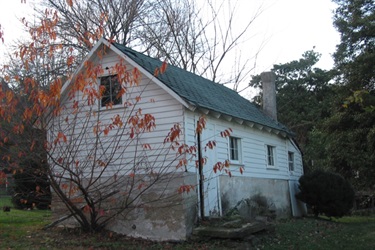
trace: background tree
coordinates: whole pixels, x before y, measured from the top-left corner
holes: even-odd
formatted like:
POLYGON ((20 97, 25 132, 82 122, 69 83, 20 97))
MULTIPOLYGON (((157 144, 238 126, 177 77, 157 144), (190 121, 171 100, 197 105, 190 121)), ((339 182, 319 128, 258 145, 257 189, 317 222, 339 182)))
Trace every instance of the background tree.
POLYGON ((375 22, 375 6, 371 0, 333 0, 338 6, 334 14, 334 25, 340 34, 340 42, 334 55, 335 63, 341 77, 340 82, 349 88, 347 89, 353 91, 358 90, 366 90, 372 92, 374 91, 374 80, 375 66, 373 62, 375 61, 375 22))
MULTIPOLYGON (((316 145, 312 143, 310 137, 318 124, 323 120, 331 115, 330 103, 334 95, 334 91, 330 83, 333 77, 333 73, 314 67, 319 60, 320 54, 312 50, 304 53, 301 59, 292 61, 288 63, 275 65, 271 70, 276 74, 276 83, 278 120, 296 133, 296 139, 301 148, 304 152, 316 152, 316 145)), ((315 158, 316 155, 304 154, 304 159, 305 167, 312 167, 313 162, 322 158, 319 157, 315 158)), ((253 76, 250 86, 262 89, 260 75, 253 76)), ((261 104, 261 93, 255 97, 254 101, 261 104)))
POLYGON ((335 1, 338 5, 334 17, 334 24, 341 36, 341 40, 334 55, 336 69, 338 73, 337 88, 337 99, 332 105, 334 111, 333 115, 322 124, 321 130, 328 140, 326 145, 328 153, 329 166, 349 180, 359 189, 375 189, 374 160, 374 152, 375 113, 372 108, 375 104, 375 78, 375 22, 375 7, 372 1, 362 0, 358 1, 348 0, 335 1))
MULTIPOLYGON (((10 87, 3 78, 2 81, 0 99, 2 104, 0 110, 2 118, 0 125, 0 153, 1 165, 0 169, 8 173, 12 173, 15 180, 11 188, 10 193, 14 196, 12 200, 15 205, 20 208, 26 206, 30 208, 36 207, 41 208, 48 208, 51 201, 51 197, 48 179, 46 175, 47 164, 47 157, 44 150, 45 134, 34 126, 36 116, 32 114, 33 105, 28 98, 30 93, 26 93, 24 89, 10 87)), ((17 79, 22 82, 24 79, 21 77, 17 79)))
MULTIPOLYGON (((341 36, 341 40, 334 55, 335 63, 335 69, 329 72, 312 68, 319 56, 311 52, 304 53, 303 59, 282 65, 275 65, 272 70, 278 75, 277 93, 279 120, 296 132, 296 137, 304 152, 304 162, 307 169, 321 168, 341 174, 346 179, 350 181, 357 190, 374 190, 375 185, 374 164, 375 104, 375 78, 375 48, 374 27, 375 9, 373 1, 363 0, 333 0, 338 6, 334 14, 334 24, 341 36)), ((259 86, 259 77, 253 77, 252 86, 259 86)))

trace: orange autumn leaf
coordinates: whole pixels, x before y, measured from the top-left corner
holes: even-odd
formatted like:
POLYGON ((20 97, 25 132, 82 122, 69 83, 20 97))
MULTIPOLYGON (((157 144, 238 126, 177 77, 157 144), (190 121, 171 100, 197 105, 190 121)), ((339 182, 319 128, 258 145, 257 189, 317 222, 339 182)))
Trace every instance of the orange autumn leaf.
POLYGON ((7 104, 10 104, 12 100, 14 95, 12 91, 7 91, 6 94, 6 98, 7 104))
POLYGON ((163 61, 161 68, 160 66, 160 71, 162 74, 166 71, 167 67, 167 62, 165 61, 163 61))
POLYGON ((232 132, 232 130, 233 129, 229 128, 221 132, 220 133, 221 137, 225 138, 230 136, 232 132))
POLYGON ((197 123, 196 132, 197 134, 201 134, 206 125, 206 117, 204 116, 200 116, 197 123))
POLYGON ((113 119, 112 117, 113 125, 121 128, 123 126, 123 122, 120 116, 118 115, 116 115, 113 119))
POLYGON ((61 132, 58 132, 56 139, 55 138, 54 143, 55 145, 61 140, 66 143, 67 142, 67 138, 64 133, 60 131, 61 132))
POLYGON ((175 124, 170 130, 170 131, 164 141, 164 143, 170 142, 174 142, 178 139, 179 139, 181 132, 182 134, 181 128, 179 124, 175 124))
POLYGON ((184 166, 187 166, 188 162, 187 159, 180 159, 178 165, 177 164, 176 168, 179 168, 184 166))
POLYGON ((137 69, 139 68, 134 67, 136 68, 133 68, 132 72, 133 82, 137 85, 138 85, 141 79, 141 74, 139 70, 137 69))
POLYGON ((74 62, 74 56, 69 56, 67 59, 67 63, 66 61, 67 66, 71 66, 74 62))
POLYGON ((110 130, 109 126, 108 128, 107 126, 103 131, 104 135, 107 136, 109 134, 110 130))
POLYGON ((216 146, 216 142, 214 141, 208 141, 206 145, 205 150, 208 149, 206 148, 212 149, 216 146))
POLYGON ((158 77, 159 73, 159 68, 155 68, 154 72, 154 76, 157 77, 158 77))
POLYGON ((88 205, 86 205, 86 207, 85 205, 83 209, 84 213, 88 213, 92 211, 92 208, 88 205))
POLYGON ((26 108, 23 114, 23 119, 26 121, 30 120, 32 117, 33 112, 32 111, 30 108, 26 108))
POLYGON ((64 142, 67 142, 67 137, 65 136, 66 135, 61 132, 58 133, 58 138, 63 139, 64 142))
POLYGON ((239 170, 242 175, 244 171, 244 167, 240 167, 239 170))
POLYGON ((68 6, 73 7, 73 0, 66 0, 66 1, 68 5, 68 6))
POLYGON ((179 194, 185 193, 189 193, 190 191, 194 190, 194 185, 183 185, 179 187, 178 190, 179 194))

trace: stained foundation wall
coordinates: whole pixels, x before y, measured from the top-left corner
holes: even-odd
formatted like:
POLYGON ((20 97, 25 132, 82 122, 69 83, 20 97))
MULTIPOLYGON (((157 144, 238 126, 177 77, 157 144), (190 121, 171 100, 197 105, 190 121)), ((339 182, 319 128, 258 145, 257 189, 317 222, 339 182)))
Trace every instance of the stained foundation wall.
POLYGON ((236 177, 220 176, 220 196, 223 214, 227 213, 231 209, 237 205, 242 200, 249 199, 255 195, 259 195, 265 197, 268 203, 275 210, 277 218, 288 217, 292 216, 291 211, 289 188, 288 180, 281 180, 261 178, 245 177, 234 176, 236 177))
MULTIPOLYGON (((133 206, 122 213, 108 223, 106 229, 129 236, 161 241, 173 241, 186 240, 191 234, 196 223, 197 213, 197 195, 195 189, 187 193, 179 193, 178 190, 181 185, 196 185, 196 175, 193 173, 180 173, 172 178, 168 178, 168 183, 164 182, 156 183, 145 192, 140 194, 133 206)), ((68 214, 65 207, 57 198, 54 193, 52 208, 54 220, 68 214)), ((78 226, 77 222, 73 219, 69 219, 59 224, 69 226, 78 226)), ((111 204, 105 204, 106 211, 111 211, 111 204)), ((125 197, 117 196, 116 199, 120 201, 125 197)))

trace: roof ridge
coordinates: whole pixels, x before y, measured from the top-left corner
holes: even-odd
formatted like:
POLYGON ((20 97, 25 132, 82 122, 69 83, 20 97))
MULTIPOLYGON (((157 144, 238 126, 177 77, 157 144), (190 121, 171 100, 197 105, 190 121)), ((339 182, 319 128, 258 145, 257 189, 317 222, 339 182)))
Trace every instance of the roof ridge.
MULTIPOLYGON (((155 77, 182 98, 186 100, 190 103, 198 107, 209 110, 264 126, 284 132, 289 135, 293 134, 286 126, 274 120, 266 114, 252 102, 239 94, 235 91, 219 83, 213 81, 172 64, 168 64, 167 72, 158 75, 155 77)), ((154 58, 137 51, 124 45, 116 43, 111 43, 118 49, 140 66, 153 75, 155 68, 160 67, 162 63, 161 59, 154 58)))
MULTIPOLYGON (((231 89, 220 83, 214 81, 203 76, 199 75, 196 74, 185 69, 183 69, 179 67, 172 64, 168 64, 168 62, 167 61, 168 67, 172 67, 177 70, 185 71, 185 73, 190 74, 195 76, 193 77, 199 77, 209 82, 218 86, 223 87, 238 94, 235 90, 231 89)), ((114 44, 116 47, 119 46, 123 47, 123 49, 128 51, 134 55, 135 56, 141 55, 142 57, 146 57, 150 59, 158 62, 163 63, 163 61, 157 58, 152 57, 146 54, 144 54, 131 48, 121 44, 115 42, 111 44, 114 44)), ((245 97, 240 96, 243 98, 245 97)))

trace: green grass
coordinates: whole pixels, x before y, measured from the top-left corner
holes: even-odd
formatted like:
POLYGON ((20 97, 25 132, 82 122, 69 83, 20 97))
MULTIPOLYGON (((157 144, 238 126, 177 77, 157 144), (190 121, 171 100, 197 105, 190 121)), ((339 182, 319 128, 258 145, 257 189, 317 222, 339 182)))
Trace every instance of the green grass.
POLYGON ((0 198, 0 249, 87 249, 91 247, 95 249, 179 249, 183 250, 190 249, 245 249, 252 246, 252 249, 315 249, 338 249, 342 250, 349 249, 375 249, 375 215, 365 216, 353 216, 330 220, 326 218, 311 218, 291 219, 277 222, 275 232, 256 235, 253 247, 250 242, 244 242, 225 240, 212 240, 190 241, 182 243, 158 243, 129 239, 119 235, 110 236, 108 232, 100 234, 89 234, 83 233, 78 230, 54 229, 47 231, 41 229, 51 221, 51 212, 44 210, 21 210, 13 209, 8 213, 2 211, 2 207, 12 205, 9 198, 0 198))
POLYGON ((258 247, 262 249, 319 249, 354 249, 375 249, 375 215, 370 216, 359 216, 345 217, 338 219, 329 220, 328 218, 309 218, 293 219, 278 223, 276 229, 275 235, 266 237, 258 247))
POLYGON ((49 223, 50 219, 51 212, 47 210, 22 210, 14 209, 9 197, 0 197, 0 249, 26 249, 28 243, 27 240, 31 233, 41 229, 45 225, 49 223), (11 212, 3 212, 3 206, 11 206, 11 212))
POLYGON ((4 196, 0 196, 0 204, 1 210, 4 206, 8 206, 12 207, 14 205, 12 205, 10 197, 4 196))

